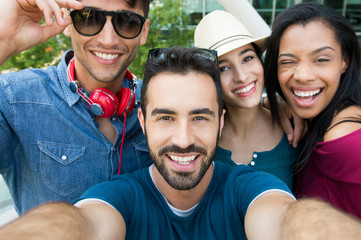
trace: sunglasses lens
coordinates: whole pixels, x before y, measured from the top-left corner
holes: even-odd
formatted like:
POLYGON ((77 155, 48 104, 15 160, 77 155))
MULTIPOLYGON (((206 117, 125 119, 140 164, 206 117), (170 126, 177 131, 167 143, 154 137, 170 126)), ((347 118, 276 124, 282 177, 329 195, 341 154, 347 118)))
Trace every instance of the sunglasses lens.
POLYGON ((216 53, 210 50, 206 49, 197 49, 201 52, 203 52, 195 55, 200 56, 201 56, 206 58, 212 61, 216 61, 217 60, 217 56, 216 53))
POLYGON ((98 11, 86 9, 85 9, 78 11, 74 11, 71 16, 73 21, 74 26, 79 33, 84 35, 91 36, 97 34, 104 24, 105 20, 104 16, 100 13, 98 11))
POLYGON ((169 48, 155 48, 157 49, 153 49, 149 50, 148 59, 159 58, 163 58, 165 57, 165 53, 167 52, 169 48))
MULTIPOLYGON (((195 48, 196 52, 195 52, 194 56, 197 57, 205 58, 211 61, 216 63, 218 65, 217 51, 203 48, 195 48)), ((156 48, 158 49, 153 49, 149 50, 148 57, 148 59, 160 58, 164 59, 166 56, 167 51, 168 53, 169 48, 156 48)))
POLYGON ((137 37, 140 33, 142 29, 144 21, 137 15, 132 13, 126 13, 122 12, 124 13, 118 13, 115 18, 114 21, 115 28, 119 35, 125 38, 133 38, 137 37))

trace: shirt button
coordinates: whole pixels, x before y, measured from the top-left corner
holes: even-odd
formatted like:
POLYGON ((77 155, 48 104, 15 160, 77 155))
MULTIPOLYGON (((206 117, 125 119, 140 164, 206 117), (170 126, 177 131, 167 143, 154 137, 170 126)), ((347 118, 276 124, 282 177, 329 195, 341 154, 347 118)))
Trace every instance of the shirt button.
POLYGON ((61 159, 65 161, 66 159, 67 161, 67 156, 66 155, 62 155, 61 158, 61 159))
POLYGON ((253 154, 253 158, 257 158, 257 154, 253 154))
POLYGON ((112 117, 112 121, 116 121, 116 117, 112 117))
POLYGON ((111 149, 114 153, 116 150, 116 148, 111 148, 111 149))
POLYGON ((250 166, 253 166, 255 165, 255 162, 253 161, 252 160, 250 164, 252 165, 250 166))

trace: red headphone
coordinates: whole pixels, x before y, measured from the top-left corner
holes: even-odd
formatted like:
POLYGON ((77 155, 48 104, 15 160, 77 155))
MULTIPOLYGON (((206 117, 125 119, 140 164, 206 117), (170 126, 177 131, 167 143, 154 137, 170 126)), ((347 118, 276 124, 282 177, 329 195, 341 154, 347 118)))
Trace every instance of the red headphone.
MULTIPOLYGON (((96 116, 108 118, 115 114, 119 116, 123 114, 127 114, 135 107, 136 97, 134 92, 132 89, 124 87, 115 95, 114 93, 107 89, 103 88, 95 89, 89 97, 84 91, 79 84, 79 82, 75 80, 75 66, 74 59, 72 59, 69 64, 67 74, 68 74, 69 86, 72 92, 76 93, 77 92, 84 100, 88 102, 91 110, 96 116)), ((126 79, 132 82, 133 80, 133 76, 127 68, 125 76, 126 79)))
POLYGON ((88 95, 81 87, 78 81, 75 80, 75 67, 74 58, 69 62, 67 73, 69 82, 69 86, 72 92, 75 93, 77 92, 84 100, 88 102, 91 110, 96 116, 103 117, 110 117, 115 114, 119 116, 123 114, 124 117, 123 132, 119 155, 119 165, 118 174, 120 174, 121 166, 121 154, 125 135, 126 115, 135 108, 136 98, 135 94, 133 90, 136 85, 135 80, 131 72, 127 68, 125 76, 126 79, 131 82, 131 88, 122 87, 120 91, 115 96, 110 90, 103 88, 95 89, 91 94, 89 98, 88 95))

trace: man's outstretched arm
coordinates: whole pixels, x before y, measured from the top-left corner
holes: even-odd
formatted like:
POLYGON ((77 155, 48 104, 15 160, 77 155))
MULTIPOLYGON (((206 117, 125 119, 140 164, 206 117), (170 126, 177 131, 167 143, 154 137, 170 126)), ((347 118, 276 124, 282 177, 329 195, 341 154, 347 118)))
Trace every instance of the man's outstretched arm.
POLYGON ((0 25, 0 65, 8 58, 13 55, 20 52, 35 46, 62 32, 66 26, 70 24, 71 20, 67 14, 63 13, 62 8, 69 8, 80 9, 84 6, 79 1, 73 0, 0 0, 0 14, 1 18, 0 25), (41 25, 40 22, 44 17, 45 19, 46 25, 41 25), (55 22, 52 20, 54 16, 55 22))
POLYGON ((105 204, 97 202, 90 202, 82 205, 78 208, 66 203, 50 203, 42 205, 30 211, 14 221, 0 228, 0 240, 46 240, 50 239, 55 240, 100 240, 125 239, 125 223, 121 215, 113 208, 105 204))
POLYGON ((314 199, 301 199, 296 204, 292 204, 285 213, 282 225, 282 239, 307 240, 325 239, 332 240, 361 239, 361 223, 359 219, 337 209, 332 206, 328 203, 314 199))
POLYGON ((245 224, 245 231, 249 240, 259 239, 310 240, 319 239, 336 240, 360 239, 361 235, 361 221, 344 212, 338 210, 329 204, 316 199, 303 199, 296 201, 285 194, 279 193, 268 193, 256 200, 249 208, 246 215, 245 224))

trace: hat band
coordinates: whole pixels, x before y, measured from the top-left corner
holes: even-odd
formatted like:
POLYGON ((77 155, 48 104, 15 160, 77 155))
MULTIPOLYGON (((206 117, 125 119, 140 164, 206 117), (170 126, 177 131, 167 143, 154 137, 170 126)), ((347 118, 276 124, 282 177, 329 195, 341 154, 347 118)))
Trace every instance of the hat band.
POLYGON ((253 38, 252 36, 248 35, 235 35, 233 36, 228 37, 224 39, 223 39, 220 41, 209 47, 209 49, 213 49, 215 50, 220 47, 224 45, 237 40, 248 39, 252 40, 253 38))

